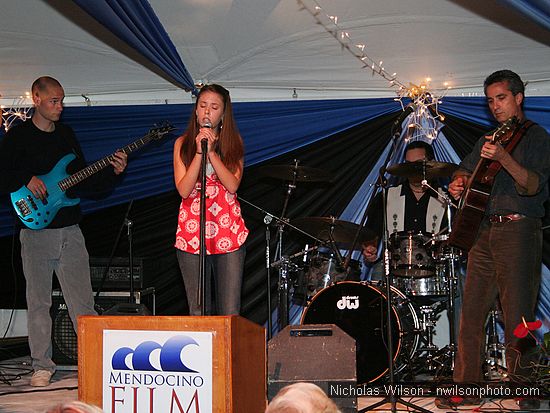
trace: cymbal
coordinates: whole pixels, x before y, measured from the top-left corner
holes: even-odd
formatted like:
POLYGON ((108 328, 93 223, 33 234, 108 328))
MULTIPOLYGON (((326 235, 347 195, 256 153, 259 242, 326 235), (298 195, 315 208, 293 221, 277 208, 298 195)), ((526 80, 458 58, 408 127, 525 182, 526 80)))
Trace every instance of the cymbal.
POLYGON ((321 169, 317 168, 303 166, 289 165, 270 165, 259 168, 259 173, 265 176, 280 179, 287 181, 293 181, 296 175, 296 181, 301 182, 327 182, 331 180, 331 175, 327 172, 321 169))
POLYGON ((453 163, 438 162, 434 161, 424 161, 421 160, 413 162, 406 162, 393 165, 387 168, 388 172, 393 175, 407 178, 414 177, 429 179, 450 176, 458 167, 458 165, 453 163))
MULTIPOLYGON (((333 217, 304 217, 294 219, 291 223, 295 226, 319 239, 326 241, 330 241, 330 233, 338 247, 344 248, 350 248, 360 225, 354 223, 337 219, 333 217)), ((355 249, 360 249, 362 242, 374 240, 377 236, 373 231, 363 228, 359 234, 355 249)))

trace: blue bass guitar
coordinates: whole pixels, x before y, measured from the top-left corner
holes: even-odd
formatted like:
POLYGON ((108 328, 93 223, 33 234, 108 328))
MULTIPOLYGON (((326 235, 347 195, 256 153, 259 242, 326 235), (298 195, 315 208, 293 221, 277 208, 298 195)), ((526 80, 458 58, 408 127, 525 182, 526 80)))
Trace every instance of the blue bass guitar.
MULTIPOLYGON (((48 226, 61 208, 78 204, 81 199, 67 197, 65 191, 108 166, 114 154, 108 156, 71 175, 67 174, 66 167, 77 156, 70 153, 59 160, 49 173, 39 176, 46 186, 48 195, 44 200, 35 197, 25 185, 11 194, 11 202, 19 218, 27 228, 39 230, 48 226)), ((119 151, 129 154, 145 145, 153 140, 157 140, 175 129, 172 125, 166 123, 161 126, 151 129, 146 135, 121 149, 119 151)))

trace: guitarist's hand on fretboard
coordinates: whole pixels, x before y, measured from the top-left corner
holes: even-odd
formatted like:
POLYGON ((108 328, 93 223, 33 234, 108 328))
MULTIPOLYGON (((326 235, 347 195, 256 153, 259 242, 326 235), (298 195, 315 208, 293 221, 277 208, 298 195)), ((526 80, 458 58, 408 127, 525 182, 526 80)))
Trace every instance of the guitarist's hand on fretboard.
MULTIPOLYGON (((507 153, 501 144, 497 142, 493 143, 488 141, 482 146, 480 156, 483 158, 495 161, 501 162, 504 157, 509 156, 508 151, 507 153)), ((486 136, 486 139, 492 139, 492 136, 486 136)))

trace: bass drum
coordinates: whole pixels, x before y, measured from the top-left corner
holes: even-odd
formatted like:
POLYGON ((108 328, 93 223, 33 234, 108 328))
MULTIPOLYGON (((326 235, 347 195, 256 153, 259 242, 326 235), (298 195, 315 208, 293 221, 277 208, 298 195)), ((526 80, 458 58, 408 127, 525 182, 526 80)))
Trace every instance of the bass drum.
MULTIPOLYGON (((357 384, 371 383, 386 375, 389 368, 388 363, 388 353, 386 347, 386 301, 385 286, 361 282, 348 281, 337 283, 322 290, 316 294, 302 315, 301 324, 335 324, 356 340, 357 384)), ((418 334, 420 327, 418 317, 414 308, 408 299, 398 290, 392 287, 392 305, 391 322, 393 345, 393 356, 396 372, 401 371, 415 352, 418 344, 418 334)))

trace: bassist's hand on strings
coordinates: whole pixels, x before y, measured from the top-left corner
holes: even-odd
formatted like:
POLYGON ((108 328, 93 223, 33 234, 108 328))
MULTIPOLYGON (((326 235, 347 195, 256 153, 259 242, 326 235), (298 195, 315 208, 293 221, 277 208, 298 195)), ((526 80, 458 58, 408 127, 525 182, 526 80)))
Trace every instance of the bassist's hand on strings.
POLYGON ((26 186, 32 193, 36 198, 43 200, 48 196, 48 194, 46 186, 42 180, 36 176, 33 176, 26 186))
POLYGON ((110 160, 110 164, 114 167, 114 172, 117 176, 123 172, 127 165, 127 154, 121 151, 116 151, 118 152, 115 152, 110 160))

